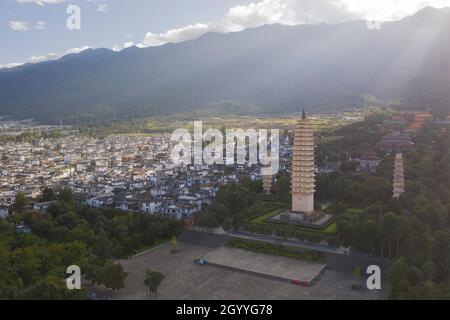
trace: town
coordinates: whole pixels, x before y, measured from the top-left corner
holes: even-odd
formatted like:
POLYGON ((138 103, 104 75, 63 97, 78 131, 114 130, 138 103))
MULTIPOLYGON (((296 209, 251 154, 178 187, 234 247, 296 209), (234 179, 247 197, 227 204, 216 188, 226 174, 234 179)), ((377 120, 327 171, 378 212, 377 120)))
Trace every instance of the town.
POLYGON ((450 0, 393 1, 321 0, 239 0, 193 1, 45 0, 9 0, 0 3, 1 34, 5 48, 0 51, 0 300, 147 300, 157 314, 209 318, 224 315, 276 316, 280 310, 301 315, 307 306, 302 300, 450 300, 450 87, 449 64, 450 0), (278 304, 278 300, 293 300, 292 311, 278 304), (151 304, 150 300, 174 300, 179 302, 151 304), (239 305, 227 301, 251 301, 239 305))
MULTIPOLYGON (((223 165, 175 165, 170 158, 171 146, 170 135, 162 134, 149 137, 134 137, 115 135, 102 139, 88 138, 70 134, 59 138, 52 138, 29 142, 8 142, 0 145, 1 162, 0 177, 0 193, 1 217, 7 217, 10 207, 14 202, 16 193, 21 192, 31 199, 38 200, 45 188, 53 188, 57 190, 67 187, 72 189, 77 200, 91 207, 112 207, 127 211, 163 214, 176 219, 183 219, 201 211, 202 207, 211 203, 215 196, 220 185, 238 181, 241 176, 247 176, 257 180, 261 174, 258 166, 235 165, 231 167, 223 165)), ((51 203, 35 201, 31 205, 35 210, 45 211, 51 203)), ((285 154, 289 147, 284 145, 285 154)))
MULTIPOLYGON (((67 187, 72 189, 77 200, 86 205, 97 208, 109 207, 127 211, 164 215, 176 219, 185 219, 190 217, 212 203, 221 185, 238 182, 242 177, 248 177, 252 180, 263 180, 260 165, 182 164, 174 163, 170 156, 176 142, 172 141, 169 133, 145 136, 110 135, 104 138, 83 137, 71 129, 65 136, 20 142, 4 142, 0 144, 1 165, 0 172, 0 217, 6 217, 18 191, 33 200, 30 205, 34 210, 45 211, 52 202, 38 202, 45 188, 53 188, 57 190, 67 187)), ((413 145, 410 135, 420 129, 432 116, 428 113, 418 113, 409 123, 403 114, 395 114, 386 120, 381 128, 385 134, 379 143, 380 147, 389 152, 400 149, 406 150, 413 145)), ((290 160, 292 156, 292 137, 286 135, 280 138, 280 170, 290 170, 290 160)), ((380 160, 374 152, 366 150, 358 160, 360 164, 358 171, 374 171, 380 160)), ((329 161, 320 166, 315 167, 316 172, 329 172, 336 169, 336 164, 329 161)), ((60 127, 46 127, 46 131, 58 129, 60 127)), ((39 131, 39 127, 25 131, 39 131)), ((322 119, 324 115, 319 115, 316 119, 322 119)), ((361 119, 355 116, 354 121, 361 119)))

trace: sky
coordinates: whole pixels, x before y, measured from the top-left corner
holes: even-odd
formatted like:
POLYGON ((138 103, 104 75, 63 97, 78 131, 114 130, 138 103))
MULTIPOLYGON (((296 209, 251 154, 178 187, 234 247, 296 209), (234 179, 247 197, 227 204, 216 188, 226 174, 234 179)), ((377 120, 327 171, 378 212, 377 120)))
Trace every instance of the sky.
POLYGON ((118 51, 133 45, 141 47, 162 45, 171 42, 175 43, 197 38, 206 32, 234 32, 261 25, 278 23, 289 25, 320 23, 337 23, 354 20, 385 21, 397 20, 414 13, 426 6, 441 7, 450 7, 450 0, 0 0, 0 68, 9 68, 25 63, 35 63, 58 58, 69 53, 77 53, 88 48, 108 48, 118 51), (67 13, 68 7, 74 5, 80 9, 80 28, 71 30, 67 26, 67 20, 73 21, 73 11, 67 13))

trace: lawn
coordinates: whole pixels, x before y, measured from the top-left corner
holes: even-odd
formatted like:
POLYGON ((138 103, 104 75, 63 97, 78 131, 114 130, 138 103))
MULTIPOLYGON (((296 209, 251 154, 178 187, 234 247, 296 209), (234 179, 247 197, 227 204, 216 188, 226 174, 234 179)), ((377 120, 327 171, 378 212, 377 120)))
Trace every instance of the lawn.
POLYGON ((250 220, 251 222, 260 223, 267 223, 265 220, 272 217, 273 216, 280 213, 281 212, 285 210, 283 209, 275 209, 277 210, 273 210, 258 216, 258 217, 255 218, 250 220))
POLYGON ((336 234, 337 232, 337 222, 335 221, 332 223, 323 230, 324 233, 331 234, 336 234))

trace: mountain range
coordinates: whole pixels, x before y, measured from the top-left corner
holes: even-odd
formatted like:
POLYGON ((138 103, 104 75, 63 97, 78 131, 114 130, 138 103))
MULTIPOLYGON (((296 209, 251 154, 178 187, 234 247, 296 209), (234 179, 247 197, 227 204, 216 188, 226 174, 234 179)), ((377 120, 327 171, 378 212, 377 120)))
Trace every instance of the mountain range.
POLYGON ((87 121, 91 118, 118 118, 131 114, 139 116, 169 115, 173 113, 203 110, 220 112, 282 114, 298 111, 301 105, 312 111, 362 105, 366 96, 374 96, 384 100, 395 99, 407 107, 424 108, 450 113, 450 8, 438 9, 429 7, 399 21, 382 23, 379 29, 368 28, 366 21, 356 21, 332 25, 326 24, 290 26, 269 25, 228 34, 208 33, 195 40, 155 47, 141 48, 133 47, 117 52, 106 49, 90 49, 77 54, 66 55, 58 60, 0 70, 0 114, 23 118, 33 117, 43 122, 63 120, 68 122, 87 121))

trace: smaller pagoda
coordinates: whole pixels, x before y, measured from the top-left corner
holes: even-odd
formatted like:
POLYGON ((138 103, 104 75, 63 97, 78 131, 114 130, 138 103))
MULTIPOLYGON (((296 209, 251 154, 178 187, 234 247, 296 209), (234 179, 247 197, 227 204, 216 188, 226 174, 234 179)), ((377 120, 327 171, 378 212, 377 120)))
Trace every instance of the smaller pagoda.
POLYGON ((403 154, 401 153, 397 153, 395 157, 394 170, 393 194, 394 199, 395 198, 399 198, 405 191, 404 171, 403 154))

